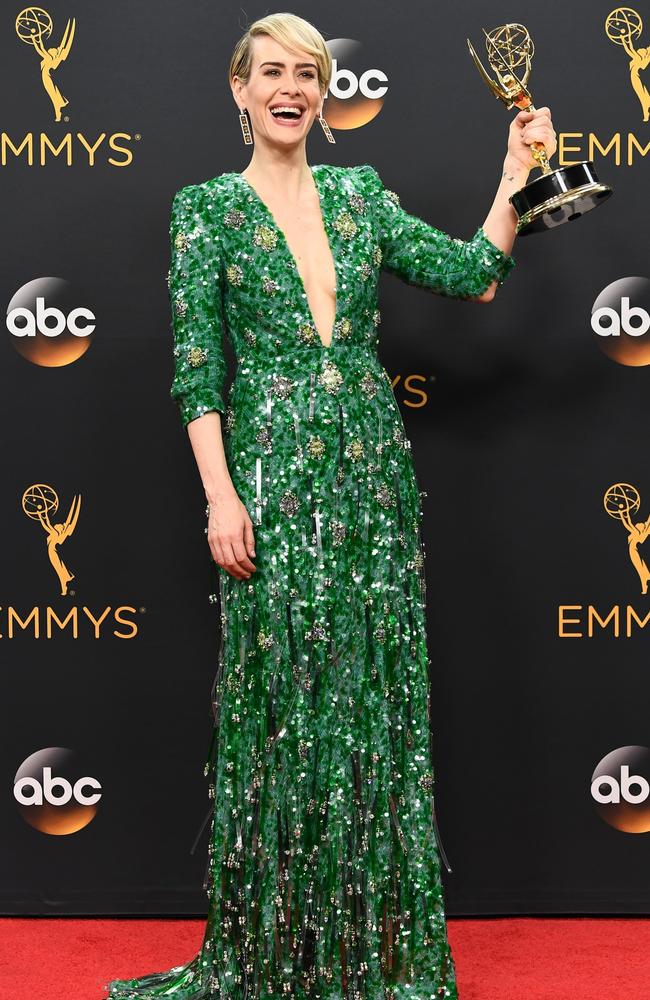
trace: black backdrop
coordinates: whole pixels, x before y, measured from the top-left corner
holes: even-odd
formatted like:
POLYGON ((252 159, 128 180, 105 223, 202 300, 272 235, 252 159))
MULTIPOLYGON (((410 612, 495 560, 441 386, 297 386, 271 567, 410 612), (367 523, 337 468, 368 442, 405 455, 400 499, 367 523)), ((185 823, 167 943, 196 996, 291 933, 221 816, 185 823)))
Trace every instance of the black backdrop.
MULTIPOLYGON (((442 9, 421 0, 382 6, 363 0, 352 5, 303 3, 291 9, 315 22, 327 39, 357 39, 364 63, 387 73, 388 89, 379 115, 359 128, 337 130, 334 148, 315 125, 308 146, 309 162, 372 163, 408 210, 465 239, 486 217, 500 176, 511 114, 490 96, 467 55, 467 35, 482 54, 482 27, 524 21, 536 42, 531 86, 536 106, 549 105, 560 140, 579 148, 552 163, 592 158, 615 197, 577 224, 515 243, 516 269, 489 306, 443 299, 383 275, 381 351, 405 419, 422 488, 439 824, 453 873, 445 878, 448 914, 648 912, 647 837, 618 829, 598 816, 589 786, 598 761, 617 748, 650 743, 645 630, 615 637, 611 628, 586 629, 586 608, 633 607, 644 616, 649 602, 628 559, 625 530, 603 511, 603 492, 617 481, 635 485, 641 496, 640 518, 650 513, 650 471, 645 451, 650 373, 607 358, 589 324, 597 294, 619 277, 648 275, 647 165, 641 152, 627 158, 629 134, 643 146, 649 139, 623 51, 605 36, 608 3, 460 3, 442 9), (581 605, 582 622, 582 638, 560 635, 560 605, 581 605), (589 147, 590 135, 604 147, 618 135, 622 155, 589 147)), ((0 618, 2 662, 0 907, 8 913, 203 913, 206 837, 189 853, 209 803, 203 769, 211 722, 209 696, 218 642, 218 608, 212 604, 203 493, 187 438, 169 395, 172 364, 167 286, 169 211, 174 190, 249 163, 226 78, 230 51, 247 23, 274 8, 257 4, 87 2, 77 12, 62 2, 48 4, 58 46, 68 18, 77 17, 71 54, 52 76, 70 102, 58 124, 40 80, 37 55, 16 36, 17 5, 0 18, 2 138, 1 199, 4 240, 0 277, 5 306, 27 281, 51 275, 67 280, 73 301, 92 309, 97 323, 89 349, 78 361, 53 367, 20 354, 15 336, 5 329, 1 371, 3 466, 0 515, 5 537, 0 618), (22 763, 40 749, 66 747, 103 789, 96 817, 76 833, 59 837, 33 828, 16 805, 13 780, 22 763), (59 497, 58 521, 64 521, 74 497, 81 494, 80 520, 59 551, 75 576, 62 597, 39 523, 24 514, 20 499, 31 484, 49 484, 59 497), (67 628, 47 637, 46 612, 79 612, 78 635, 67 628), (39 158, 40 136, 70 139, 70 156, 39 158), (36 608, 41 629, 10 627, 13 610, 24 619, 36 608), (34 162, 9 151, 28 135, 34 139, 34 162), (96 638, 84 607, 96 616, 111 608, 96 638), (84 146, 105 135, 92 163, 84 146), (135 627, 116 624, 115 608, 123 614, 135 627)), ((646 28, 636 44, 650 44, 646 28)))

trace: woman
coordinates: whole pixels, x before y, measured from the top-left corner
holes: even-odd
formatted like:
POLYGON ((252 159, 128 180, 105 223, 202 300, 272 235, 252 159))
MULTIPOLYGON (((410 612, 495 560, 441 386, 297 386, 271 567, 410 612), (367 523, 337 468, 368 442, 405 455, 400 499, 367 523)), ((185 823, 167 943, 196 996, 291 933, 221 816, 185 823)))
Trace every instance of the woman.
POLYGON ((332 63, 323 38, 309 23, 288 13, 257 20, 236 46, 229 75, 245 138, 252 128, 254 154, 244 173, 227 173, 177 192, 172 208, 170 289, 174 320, 176 369, 172 389, 192 446, 208 501, 208 544, 218 568, 222 631, 214 704, 216 726, 206 769, 214 802, 207 881, 209 914, 201 952, 190 962, 165 972, 110 984, 112 997, 239 998, 296 996, 308 998, 457 997, 454 967, 447 939, 434 816, 420 499, 405 429, 386 372, 377 358, 377 284, 381 267, 410 282, 446 295, 488 302, 514 264, 515 215, 507 200, 535 164, 528 144, 541 139, 552 154, 556 142, 547 108, 515 117, 501 181, 489 216, 469 242, 452 238, 403 210, 372 167, 307 166, 305 143, 329 83, 332 63), (227 401, 223 395, 222 328, 231 339, 239 366, 227 401))

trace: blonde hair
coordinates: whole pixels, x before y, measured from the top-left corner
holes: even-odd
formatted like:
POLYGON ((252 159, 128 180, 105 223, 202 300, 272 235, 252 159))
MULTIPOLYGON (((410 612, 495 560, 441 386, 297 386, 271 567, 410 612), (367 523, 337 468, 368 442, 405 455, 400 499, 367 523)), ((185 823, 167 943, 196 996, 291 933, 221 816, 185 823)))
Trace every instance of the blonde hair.
POLYGON ((236 44, 229 66, 229 83, 235 75, 245 84, 250 76, 252 60, 252 39, 262 35, 270 36, 294 54, 298 50, 307 52, 313 57, 317 67, 320 90, 322 94, 329 86, 332 74, 332 58, 322 35, 311 23, 300 17, 290 13, 283 12, 268 15, 253 22, 245 33, 236 44))

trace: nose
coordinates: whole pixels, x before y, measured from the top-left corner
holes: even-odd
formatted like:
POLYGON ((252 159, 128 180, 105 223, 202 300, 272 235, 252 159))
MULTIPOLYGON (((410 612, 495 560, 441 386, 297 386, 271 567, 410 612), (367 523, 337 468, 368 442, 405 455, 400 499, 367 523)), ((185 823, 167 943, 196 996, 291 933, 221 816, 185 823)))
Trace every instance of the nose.
POLYGON ((282 93, 291 94, 296 94, 300 93, 300 88, 298 84, 289 77, 284 81, 282 89, 282 93))

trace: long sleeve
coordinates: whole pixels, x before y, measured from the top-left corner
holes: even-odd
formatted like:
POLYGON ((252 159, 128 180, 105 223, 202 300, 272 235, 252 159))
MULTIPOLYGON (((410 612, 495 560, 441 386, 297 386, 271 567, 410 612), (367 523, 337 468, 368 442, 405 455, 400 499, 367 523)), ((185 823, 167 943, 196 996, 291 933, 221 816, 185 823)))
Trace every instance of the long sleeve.
POLYGON ((409 214, 401 207, 396 193, 385 188, 376 170, 369 163, 357 168, 362 172, 377 224, 382 268, 411 284, 428 289, 441 295, 459 298, 482 295, 496 278, 500 286, 515 265, 515 260, 493 244, 480 226, 470 240, 466 241, 451 236, 416 216, 409 214))
POLYGON ((170 395, 178 404, 183 425, 211 410, 225 412, 223 389, 226 368, 223 350, 223 317, 221 291, 219 242, 204 208, 204 195, 200 185, 190 185, 177 191, 172 202, 170 230, 171 264, 169 274, 169 292, 172 320, 175 366, 170 395))

